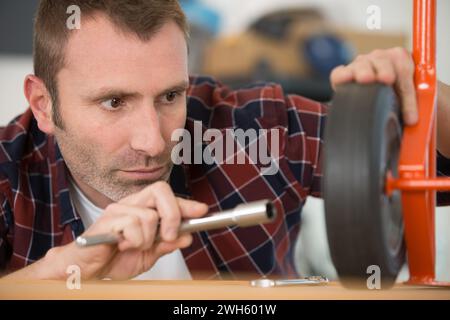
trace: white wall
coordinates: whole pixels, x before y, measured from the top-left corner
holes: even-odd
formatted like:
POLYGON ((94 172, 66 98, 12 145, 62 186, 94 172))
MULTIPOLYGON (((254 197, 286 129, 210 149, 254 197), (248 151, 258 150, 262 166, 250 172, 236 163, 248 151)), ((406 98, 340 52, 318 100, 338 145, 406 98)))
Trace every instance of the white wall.
POLYGON ((27 103, 23 93, 23 82, 26 75, 32 72, 32 58, 29 56, 4 56, 0 55, 0 126, 7 124, 12 118, 26 109, 27 103))

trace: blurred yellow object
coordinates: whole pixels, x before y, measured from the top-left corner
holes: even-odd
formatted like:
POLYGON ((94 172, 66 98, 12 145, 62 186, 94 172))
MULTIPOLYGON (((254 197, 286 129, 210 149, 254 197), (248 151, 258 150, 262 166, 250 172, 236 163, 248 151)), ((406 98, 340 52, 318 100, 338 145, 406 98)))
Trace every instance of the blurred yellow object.
POLYGON ((398 33, 394 34, 369 31, 357 31, 350 29, 342 29, 331 27, 320 16, 310 19, 300 20, 292 22, 285 35, 279 38, 267 36, 254 30, 249 30, 241 34, 218 38, 210 43, 206 48, 203 61, 202 72, 219 78, 234 78, 254 74, 259 64, 266 63, 274 74, 290 77, 301 76, 307 77, 311 75, 313 70, 303 55, 302 50, 303 43, 310 37, 319 34, 330 33, 347 42, 354 49, 354 54, 367 53, 373 50, 398 46, 406 46, 406 35, 398 33))

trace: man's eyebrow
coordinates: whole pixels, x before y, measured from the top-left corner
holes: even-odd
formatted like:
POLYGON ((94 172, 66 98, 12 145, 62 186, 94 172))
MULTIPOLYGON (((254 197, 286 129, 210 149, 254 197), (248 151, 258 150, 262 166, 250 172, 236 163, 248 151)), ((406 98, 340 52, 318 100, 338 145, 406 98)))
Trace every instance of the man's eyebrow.
POLYGON ((127 91, 121 89, 111 88, 103 88, 93 93, 91 93, 83 97, 87 100, 98 102, 115 97, 122 98, 135 98, 143 95, 137 92, 127 91))
MULTIPOLYGON (((122 98, 135 98, 143 96, 141 93, 114 88, 110 88, 106 87, 99 90, 93 93, 91 93, 83 97, 87 100, 98 102, 115 97, 122 98)), ((156 97, 159 97, 173 91, 180 92, 186 91, 189 86, 189 81, 182 81, 174 85, 163 90, 156 94, 156 97)))
POLYGON ((170 92, 174 92, 172 91, 178 92, 182 92, 187 90, 189 86, 189 82, 187 81, 182 81, 168 88, 161 91, 157 94, 156 93, 156 97, 162 96, 170 92))

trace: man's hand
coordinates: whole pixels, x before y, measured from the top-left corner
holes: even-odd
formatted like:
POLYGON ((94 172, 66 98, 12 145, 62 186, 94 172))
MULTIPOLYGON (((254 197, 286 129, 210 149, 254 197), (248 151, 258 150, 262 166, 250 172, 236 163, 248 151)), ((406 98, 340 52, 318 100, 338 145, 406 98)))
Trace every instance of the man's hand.
POLYGON ((359 55, 353 62, 346 66, 340 66, 334 69, 331 74, 331 83, 334 89, 340 84, 354 81, 360 83, 365 83, 380 82, 389 85, 393 85, 401 101, 403 118, 406 125, 413 125, 417 123, 418 117, 417 104, 414 83, 414 62, 410 53, 406 49, 399 47, 385 50, 376 50, 366 55, 359 55))
POLYGON ((65 273, 68 265, 79 265, 82 279, 129 279, 151 268, 158 258, 177 249, 189 246, 192 241, 192 235, 186 234, 178 237, 178 229, 182 218, 193 218, 203 216, 208 209, 206 204, 175 197, 169 185, 164 182, 156 182, 140 192, 127 197, 116 203, 109 205, 101 216, 83 235, 89 235, 113 232, 121 232, 122 238, 117 245, 97 245, 92 247, 80 248, 73 242, 68 245, 51 249, 43 260, 55 265, 57 278, 66 278, 65 273), (155 242, 158 232, 162 240, 155 242))

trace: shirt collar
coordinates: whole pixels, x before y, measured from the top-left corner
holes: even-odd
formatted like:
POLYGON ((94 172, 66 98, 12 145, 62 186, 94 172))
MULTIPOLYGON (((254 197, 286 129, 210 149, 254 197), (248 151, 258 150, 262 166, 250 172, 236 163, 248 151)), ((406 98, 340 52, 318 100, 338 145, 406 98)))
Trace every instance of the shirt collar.
POLYGON ((52 180, 52 190, 55 203, 59 205, 60 211, 60 225, 63 226, 77 220, 81 220, 81 218, 77 212, 70 196, 68 176, 69 172, 61 153, 61 152, 54 136, 48 136, 49 148, 49 152, 48 156, 50 161, 50 166, 51 173, 54 177, 52 180))

